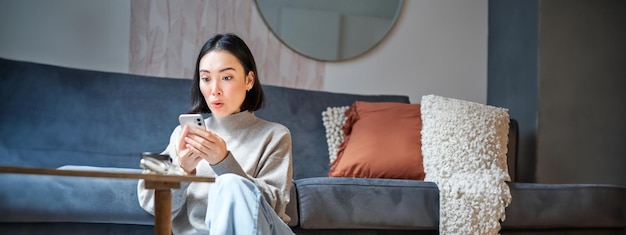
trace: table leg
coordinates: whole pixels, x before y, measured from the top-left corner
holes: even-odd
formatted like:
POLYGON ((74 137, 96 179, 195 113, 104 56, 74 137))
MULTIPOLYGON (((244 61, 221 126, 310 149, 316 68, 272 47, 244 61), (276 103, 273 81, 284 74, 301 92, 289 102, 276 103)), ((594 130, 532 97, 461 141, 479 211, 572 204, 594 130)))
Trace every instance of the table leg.
POLYGON ((171 193, 170 189, 155 189, 155 235, 171 235, 171 193))
POLYGON ((171 235, 171 209, 172 211, 171 188, 180 188, 180 183, 166 182, 162 182, 146 181, 145 184, 146 189, 155 189, 155 201, 154 199, 155 206, 155 235, 171 235))

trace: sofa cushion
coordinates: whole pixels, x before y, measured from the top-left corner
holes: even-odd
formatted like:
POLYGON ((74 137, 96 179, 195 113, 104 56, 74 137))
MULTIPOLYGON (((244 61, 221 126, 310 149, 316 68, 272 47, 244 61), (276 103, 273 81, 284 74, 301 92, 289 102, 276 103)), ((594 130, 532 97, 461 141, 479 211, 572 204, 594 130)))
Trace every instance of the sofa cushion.
POLYGON ((300 227, 306 229, 434 229, 438 229, 439 205, 439 192, 437 186, 431 182, 411 180, 349 178, 319 177, 295 180, 298 194, 300 227), (381 216, 377 216, 377 212, 391 212, 381 216))
POLYGON ((0 121, 0 143, 6 148, 1 152, 0 164, 54 168, 64 165, 84 165, 133 168, 138 167, 137 162, 138 154, 145 151, 160 152, 167 146, 171 132, 178 125, 177 115, 186 111, 190 105, 189 99, 190 81, 183 79, 173 79, 94 71, 0 59, 0 76, 2 80, 0 87, 0 121))
POLYGON ((318 91, 313 91, 291 88, 265 85, 263 88, 266 96, 266 106, 255 112, 256 115, 267 120, 280 123, 286 126, 290 131, 292 136, 293 168, 294 179, 299 179, 311 177, 326 177, 329 171, 329 161, 325 130, 320 114, 329 107, 349 106, 357 100, 373 102, 396 102, 409 103, 408 96, 392 95, 358 95, 318 91))
POLYGON ((290 218, 290 220, 287 224, 292 227, 296 227, 299 223, 299 220, 297 191, 295 183, 292 180, 292 185, 290 191, 290 200, 286 207, 285 212, 290 218))
POLYGON ((377 102, 377 103, 357 101, 346 112, 347 120, 343 128, 344 132, 344 140, 340 147, 337 159, 331 166, 329 176, 340 177, 383 178, 424 180, 421 147, 421 132, 420 104, 409 104, 386 102, 377 102))
POLYGON ((530 230, 543 229, 576 228, 626 228, 626 186, 587 184, 548 184, 526 183, 509 183, 513 200, 506 210, 506 219, 502 224, 503 230, 522 229, 530 230))
MULTIPOLYGON (((137 180, 129 179, 119 179, 39 175, 15 174, 0 174, 0 188, 9 190, 0 190, 0 222, 73 222, 96 223, 108 223, 150 225, 154 225, 154 217, 146 212, 139 206, 137 194, 137 180)), ((123 172, 141 172, 137 169, 109 168, 100 168, 77 166, 63 168, 78 170, 101 170, 123 172)))
POLYGON ((57 222, 53 223, 43 222, 34 223, 30 222, 26 223, 0 223, 0 230, 2 234, 19 235, 53 235, 57 234, 70 235, 96 235, 98 234, 109 235, 113 234, 118 235, 154 235, 154 225, 119 224, 107 223, 85 223, 63 222, 57 222))
MULTIPOLYGON (((9 213, 0 213, 0 223, 7 222, 31 223, 44 222, 102 223, 125 224, 153 225, 154 217, 143 210, 139 205, 137 197, 137 180, 82 177, 51 176, 15 174, 0 174, 0 188, 13 188, 17 190, 0 190, 0 211, 9 213), (42 200, 39 195, 47 195, 48 200, 42 200), (27 189, 16 185, 29 185, 27 189), (48 203, 52 199, 57 203, 48 203), (59 211, 63 215, 58 217, 59 211)), ((69 165, 58 168, 64 170, 98 171, 111 172, 141 173, 141 169, 82 166, 69 165)), ((291 183, 290 202, 286 208, 286 213, 290 216, 291 220, 288 224, 293 227, 298 225, 298 201, 295 183, 291 183)))
POLYGON ((326 131, 326 137, 328 146, 329 160, 331 166, 336 159, 339 149, 340 144, 343 142, 343 137, 344 133, 342 129, 347 119, 345 112, 350 106, 342 106, 340 107, 329 107, 324 111, 322 113, 322 118, 324 127, 326 131))
MULTIPOLYGON (((190 106, 189 96, 191 81, 187 79, 177 79, 85 70, 4 59, 0 58, 0 75, 3 79, 0 88, 0 123, 11 123, 0 128, 0 142, 5 149, 0 149, 0 164, 39 167, 58 167, 64 165, 83 165, 132 168, 136 166, 137 155, 142 152, 161 152, 167 146, 171 132, 178 124, 177 115, 187 112, 190 106)), ((294 179, 327 175, 329 168, 326 139, 320 113, 328 107, 351 105, 355 100, 397 102, 409 103, 408 95, 358 95, 307 90, 265 85, 266 106, 254 113, 259 117, 285 125, 292 132, 294 179)))

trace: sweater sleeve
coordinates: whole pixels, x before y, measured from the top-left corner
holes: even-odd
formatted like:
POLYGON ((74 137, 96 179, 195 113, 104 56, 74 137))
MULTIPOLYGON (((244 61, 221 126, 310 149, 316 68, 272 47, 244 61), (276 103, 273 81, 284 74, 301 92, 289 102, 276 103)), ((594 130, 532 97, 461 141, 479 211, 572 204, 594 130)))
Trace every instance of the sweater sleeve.
MULTIPOLYGON (((154 216, 154 198, 155 194, 153 189, 145 189, 145 180, 139 180, 137 188, 138 198, 140 206, 146 211, 154 216)), ((185 203, 186 199, 186 191, 190 184, 190 182, 181 182, 181 187, 177 189, 172 189, 172 215, 176 216, 182 207, 185 203)), ((170 142, 167 147, 165 151, 162 152, 162 154, 169 154, 172 159, 173 164, 178 164, 176 149, 176 144, 181 131, 180 125, 176 128, 175 128, 170 137, 170 142)))
POLYGON ((265 150, 260 158, 258 167, 255 172, 246 173, 230 152, 225 159, 219 163, 211 166, 218 175, 229 173, 237 174, 250 180, 254 183, 263 194, 265 199, 279 215, 283 221, 287 222, 291 219, 285 213, 286 206, 289 202, 289 196, 292 178, 292 145, 290 131, 282 125, 277 128, 264 140, 265 150))

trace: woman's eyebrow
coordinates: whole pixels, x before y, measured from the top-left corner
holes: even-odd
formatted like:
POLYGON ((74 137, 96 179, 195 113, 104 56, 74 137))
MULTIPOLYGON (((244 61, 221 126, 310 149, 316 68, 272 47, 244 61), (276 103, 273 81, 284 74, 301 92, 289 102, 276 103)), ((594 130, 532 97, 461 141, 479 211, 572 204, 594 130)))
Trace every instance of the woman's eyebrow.
MULTIPOLYGON (((223 72, 228 70, 232 70, 235 71, 235 69, 231 67, 229 67, 219 70, 219 72, 223 72)), ((200 73, 210 73, 210 71, 203 69, 199 70, 200 73)))
POLYGON ((232 70, 235 71, 235 69, 231 67, 227 67, 227 68, 222 69, 218 72, 223 72, 228 70, 232 70))

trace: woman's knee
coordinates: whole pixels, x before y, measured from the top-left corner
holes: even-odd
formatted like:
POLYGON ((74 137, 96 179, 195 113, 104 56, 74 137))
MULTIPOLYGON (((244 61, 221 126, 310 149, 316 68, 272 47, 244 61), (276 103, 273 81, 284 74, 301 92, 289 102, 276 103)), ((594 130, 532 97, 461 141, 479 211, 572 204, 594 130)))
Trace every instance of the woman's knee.
POLYGON ((221 184, 228 185, 240 183, 242 180, 246 180, 245 178, 236 174, 231 173, 228 173, 220 175, 216 178, 216 184, 221 184))
POLYGON ((251 181, 246 178, 236 174, 229 173, 218 176, 216 179, 215 183, 215 187, 216 186, 221 189, 233 190, 234 189, 242 189, 244 188, 249 189, 253 189, 257 187, 251 182, 251 181))

